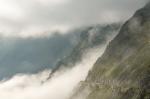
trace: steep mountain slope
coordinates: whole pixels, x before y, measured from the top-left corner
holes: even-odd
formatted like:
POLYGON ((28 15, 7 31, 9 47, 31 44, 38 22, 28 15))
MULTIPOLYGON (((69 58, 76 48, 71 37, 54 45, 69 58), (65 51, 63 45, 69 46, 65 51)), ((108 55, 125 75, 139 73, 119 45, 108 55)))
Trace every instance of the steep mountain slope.
POLYGON ((87 78, 86 81, 82 82, 80 87, 75 95, 76 95, 76 99, 84 99, 83 97, 83 96, 87 97, 85 99, 150 99, 150 3, 143 8, 137 11, 132 18, 125 23, 122 27, 118 35, 111 41, 102 57, 98 59, 93 68, 89 73, 87 78))
POLYGON ((55 67, 51 73, 49 78, 51 78, 52 75, 57 71, 67 67, 71 68, 72 67, 78 62, 82 59, 82 55, 87 49, 97 47, 95 46, 99 46, 106 43, 108 40, 109 39, 113 38, 117 33, 117 32, 120 28, 120 24, 118 23, 113 23, 115 24, 105 25, 99 25, 88 27, 87 27, 81 31, 80 38, 79 42, 74 48, 70 54, 70 55, 61 60, 57 63, 55 67))

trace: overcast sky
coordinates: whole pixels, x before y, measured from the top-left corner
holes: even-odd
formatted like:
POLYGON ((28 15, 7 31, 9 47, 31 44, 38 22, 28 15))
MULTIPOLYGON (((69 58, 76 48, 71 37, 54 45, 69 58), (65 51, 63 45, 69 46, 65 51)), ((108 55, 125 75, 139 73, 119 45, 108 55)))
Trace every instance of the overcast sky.
POLYGON ((78 27, 86 25, 102 23, 116 22, 122 20, 127 20, 136 10, 140 8, 145 4, 145 0, 0 0, 0 33, 6 36, 14 35, 29 36, 37 35, 38 34, 43 35, 42 31, 56 30, 58 29, 62 31, 65 31, 71 28, 78 27))

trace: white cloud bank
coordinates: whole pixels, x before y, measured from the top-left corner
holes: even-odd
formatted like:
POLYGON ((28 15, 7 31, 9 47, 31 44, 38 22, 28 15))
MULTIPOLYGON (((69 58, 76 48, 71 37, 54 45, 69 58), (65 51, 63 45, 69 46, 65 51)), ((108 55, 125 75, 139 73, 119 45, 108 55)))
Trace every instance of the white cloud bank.
POLYGON ((122 21, 127 20, 136 10, 140 8, 144 5, 146 0, 0 0, 0 34, 4 35, 5 36, 23 36, 27 37, 29 36, 44 35, 46 34, 42 32, 49 31, 59 30, 62 31, 66 31, 71 28, 83 26, 93 24, 104 23, 108 23, 122 21))
POLYGON ((31 75, 17 75, 15 76, 11 79, 7 81, 1 81, 0 84, 0 98, 3 99, 66 99, 71 95, 73 90, 77 85, 79 82, 85 79, 87 75, 89 70, 93 65, 99 56, 104 52, 105 46, 102 46, 104 47, 91 49, 84 53, 89 53, 84 56, 83 55, 83 60, 75 65, 75 67, 70 70, 66 70, 63 72, 59 73, 52 78, 52 79, 47 81, 44 83, 42 83, 47 77, 50 71, 45 71, 37 74, 31 75))

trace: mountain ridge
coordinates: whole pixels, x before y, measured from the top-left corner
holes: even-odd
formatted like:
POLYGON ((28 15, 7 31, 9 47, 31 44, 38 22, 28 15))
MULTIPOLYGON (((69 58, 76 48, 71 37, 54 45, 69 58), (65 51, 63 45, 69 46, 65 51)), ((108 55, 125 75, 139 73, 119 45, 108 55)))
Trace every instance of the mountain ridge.
POLYGON ((58 62, 55 67, 50 74, 49 78, 47 79, 49 79, 58 71, 64 68, 72 68, 77 62, 81 61, 83 53, 88 49, 90 48, 94 48, 95 47, 103 44, 107 42, 108 37, 111 35, 116 35, 117 32, 115 31, 118 31, 120 27, 120 23, 112 23, 114 24, 106 25, 97 25, 88 27, 81 32, 80 36, 80 40, 78 41, 79 43, 75 46, 70 54, 58 62), (116 33, 113 33, 114 32, 116 33))
POLYGON ((97 61, 93 67, 92 70, 90 70, 86 80, 79 85, 80 86, 76 93, 75 94, 71 99, 100 99, 98 98, 105 99, 150 99, 150 46, 150 6, 148 3, 147 5, 139 10, 124 24, 119 32, 119 33, 110 43, 107 47, 103 55, 97 61), (113 81, 117 82, 119 85, 115 86, 113 85, 113 81))

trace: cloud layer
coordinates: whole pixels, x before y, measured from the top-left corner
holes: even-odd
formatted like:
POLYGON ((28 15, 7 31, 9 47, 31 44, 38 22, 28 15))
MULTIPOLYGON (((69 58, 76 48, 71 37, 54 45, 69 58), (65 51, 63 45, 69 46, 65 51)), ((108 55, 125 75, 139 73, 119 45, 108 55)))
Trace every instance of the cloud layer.
POLYGON ((66 31, 71 28, 73 27, 77 27, 85 25, 101 23, 107 23, 119 21, 123 21, 130 17, 134 12, 145 4, 145 0, 0 0, 0 28, 1 34, 6 35, 22 34, 23 35, 30 35, 34 32, 36 36, 36 32, 51 30, 55 30, 59 29, 62 31, 66 31))
POLYGON ((0 84, 0 98, 5 99, 46 99, 67 99, 72 94, 73 90, 78 84, 81 80, 85 80, 86 77, 90 68, 91 68, 99 56, 103 53, 106 46, 101 47, 97 48, 87 50, 86 54, 87 53, 80 62, 75 65, 74 68, 67 70, 59 72, 53 78, 48 81, 44 83, 42 83, 47 77, 48 76, 50 71, 45 71, 37 74, 31 75, 17 75, 15 76, 11 79, 7 81, 1 81, 0 84))

